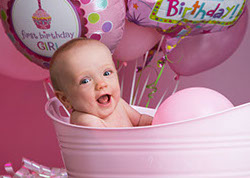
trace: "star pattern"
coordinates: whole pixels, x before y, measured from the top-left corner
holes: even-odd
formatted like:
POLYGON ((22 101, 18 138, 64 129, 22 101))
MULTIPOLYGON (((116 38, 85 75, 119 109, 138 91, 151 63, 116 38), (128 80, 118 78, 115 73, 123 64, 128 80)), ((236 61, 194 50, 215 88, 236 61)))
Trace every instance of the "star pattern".
POLYGON ((138 6, 139 7, 136 2, 135 4, 134 2, 133 7, 134 8, 137 10, 138 6))

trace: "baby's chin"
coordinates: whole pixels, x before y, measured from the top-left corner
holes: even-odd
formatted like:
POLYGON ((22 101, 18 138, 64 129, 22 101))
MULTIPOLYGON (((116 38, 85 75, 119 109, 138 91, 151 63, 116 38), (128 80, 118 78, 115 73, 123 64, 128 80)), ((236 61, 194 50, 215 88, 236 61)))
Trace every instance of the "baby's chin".
POLYGON ((101 109, 100 109, 95 113, 93 114, 96 116, 102 119, 105 119, 112 115, 114 113, 116 106, 116 105, 109 108, 101 109))

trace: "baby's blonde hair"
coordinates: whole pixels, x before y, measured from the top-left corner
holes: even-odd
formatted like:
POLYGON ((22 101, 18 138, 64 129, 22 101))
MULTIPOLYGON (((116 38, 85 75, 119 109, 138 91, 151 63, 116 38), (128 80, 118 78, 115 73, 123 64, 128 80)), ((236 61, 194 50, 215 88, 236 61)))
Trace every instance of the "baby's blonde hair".
POLYGON ((69 51, 75 47, 78 46, 84 42, 96 41, 96 40, 84 38, 75 38, 65 43, 56 50, 51 59, 50 66, 49 68, 51 81, 53 86, 54 90, 59 91, 63 90, 62 89, 62 86, 58 78, 60 73, 60 71, 56 70, 56 64, 59 59, 60 61, 60 55, 61 55, 65 52, 69 51))

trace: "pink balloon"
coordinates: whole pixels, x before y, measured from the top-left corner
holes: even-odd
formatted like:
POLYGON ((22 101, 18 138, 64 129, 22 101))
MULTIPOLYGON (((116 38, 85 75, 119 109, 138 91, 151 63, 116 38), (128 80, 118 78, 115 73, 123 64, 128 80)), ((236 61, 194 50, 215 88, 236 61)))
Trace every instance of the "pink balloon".
POLYGON ((135 24, 126 20, 125 23, 125 27, 123 36, 116 49, 113 55, 114 59, 121 61, 129 61, 137 59, 142 56, 156 44, 160 40, 161 36, 155 29, 147 27, 142 27, 135 24))
POLYGON ((74 38, 85 37, 98 40, 107 45, 112 52, 115 49, 117 44, 121 40, 124 28, 126 11, 125 10, 125 4, 123 0, 51 0, 47 1, 43 0, 26 1, 8 0, 1 0, 0 7, 0 13, 5 30, 7 34, 11 39, 16 48, 33 62, 44 68, 49 68, 50 59, 54 52, 64 43, 74 38))
POLYGON ((237 49, 241 43, 245 34, 247 28, 248 18, 248 14, 246 10, 237 23, 229 29, 225 31, 221 32, 205 34, 189 37, 185 38, 178 44, 176 48, 171 51, 168 56, 169 60, 169 65, 174 72, 179 75, 188 76, 196 74, 205 71, 214 67, 220 64, 229 58, 237 49))
POLYGON ((153 125, 173 122, 182 121, 189 119, 192 119, 205 116, 234 107, 232 103, 224 96, 218 92, 207 88, 196 87, 198 88, 189 88, 179 91, 168 98, 162 103, 156 112, 155 116, 153 120, 153 125))
POLYGON ((43 69, 40 67, 28 61, 28 59, 23 56, 14 46, 8 38, 6 34, 4 32, 2 25, 0 25, 0 57, 0 73, 9 77, 15 78, 18 79, 35 81, 42 80, 50 76, 48 70, 43 69))
POLYGON ((88 31, 86 35, 89 38, 91 38, 99 40, 103 43, 107 45, 111 51, 114 51, 117 46, 118 42, 122 39, 124 28, 126 12, 125 2, 122 0, 94 0, 96 1, 88 0, 78 0, 81 4, 82 9, 84 9, 86 13, 85 12, 84 18, 85 16, 87 20, 86 25, 86 29, 87 27, 88 31), (93 16, 94 18, 91 17, 93 16), (94 37, 96 36, 97 38, 94 37))

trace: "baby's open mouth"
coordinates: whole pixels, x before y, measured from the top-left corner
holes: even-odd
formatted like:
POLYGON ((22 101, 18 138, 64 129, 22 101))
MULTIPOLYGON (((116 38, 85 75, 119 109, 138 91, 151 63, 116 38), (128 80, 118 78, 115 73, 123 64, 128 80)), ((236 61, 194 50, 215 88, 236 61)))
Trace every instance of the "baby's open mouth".
POLYGON ((100 96, 97 100, 98 103, 103 104, 108 104, 110 101, 111 95, 107 94, 100 96))

